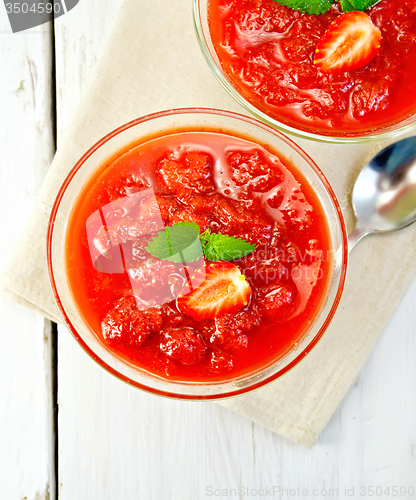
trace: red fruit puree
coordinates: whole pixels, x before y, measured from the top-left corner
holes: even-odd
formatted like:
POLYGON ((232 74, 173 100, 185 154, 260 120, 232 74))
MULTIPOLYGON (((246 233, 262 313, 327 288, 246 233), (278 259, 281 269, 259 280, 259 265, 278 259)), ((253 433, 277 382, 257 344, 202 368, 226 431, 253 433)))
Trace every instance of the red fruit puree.
POLYGON ((414 114, 416 110, 416 7, 414 0, 382 0, 366 12, 381 32, 381 45, 375 58, 365 67, 357 71, 338 73, 325 72, 314 66, 313 61, 318 41, 331 24, 342 12, 338 2, 324 15, 309 15, 287 8, 272 0, 209 0, 208 15, 211 37, 224 71, 232 85, 252 104, 264 113, 289 126, 305 131, 330 136, 358 136, 384 131, 414 114))
POLYGON ((326 217, 317 196, 304 178, 289 162, 267 147, 218 131, 175 132, 128 147, 102 165, 81 192, 73 209, 66 236, 66 263, 69 285, 79 310, 86 322, 104 344, 118 356, 157 375, 174 380, 216 381, 242 376, 268 364, 288 353, 301 339, 323 302, 331 276, 331 247, 326 217), (158 259, 144 249, 159 231, 180 221, 196 222, 201 229, 242 238, 258 246, 252 254, 226 264, 213 266, 227 272, 231 267, 242 280, 241 271, 251 289, 249 299, 230 312, 223 312, 213 319, 196 320, 178 310, 176 300, 204 265, 204 258, 186 265, 158 259))

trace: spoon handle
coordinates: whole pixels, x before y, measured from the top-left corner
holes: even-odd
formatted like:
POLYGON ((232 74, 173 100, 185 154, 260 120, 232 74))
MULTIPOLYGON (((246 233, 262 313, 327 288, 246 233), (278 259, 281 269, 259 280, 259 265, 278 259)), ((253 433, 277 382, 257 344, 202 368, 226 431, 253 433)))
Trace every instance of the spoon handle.
POLYGON ((352 250, 359 241, 370 232, 365 228, 361 226, 357 225, 351 234, 349 235, 348 240, 348 251, 351 252, 352 250))

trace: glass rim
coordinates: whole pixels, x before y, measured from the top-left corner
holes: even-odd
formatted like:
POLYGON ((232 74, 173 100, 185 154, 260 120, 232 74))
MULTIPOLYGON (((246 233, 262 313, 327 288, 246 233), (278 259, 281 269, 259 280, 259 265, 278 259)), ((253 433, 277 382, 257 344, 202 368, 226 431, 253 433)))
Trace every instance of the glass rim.
POLYGON ((223 88, 242 106, 256 118, 271 127, 285 133, 304 139, 308 139, 317 142, 335 144, 361 144, 384 140, 392 138, 410 131, 416 128, 416 111, 414 117, 414 121, 402 126, 398 124, 391 126, 398 127, 381 133, 374 132, 370 135, 332 136, 309 132, 305 130, 299 129, 281 122, 269 116, 252 104, 238 92, 226 77, 219 67, 212 54, 208 45, 202 24, 200 9, 201 0, 193 0, 193 12, 194 26, 200 48, 204 57, 208 64, 209 68, 223 88))
MULTIPOLYGON (((54 298, 61 315, 66 325, 76 340, 88 355, 109 373, 117 378, 146 392, 170 398, 188 400, 217 400, 241 395, 259 388, 275 380, 296 366, 315 346, 321 338, 329 325, 338 307, 344 288, 347 273, 348 251, 348 239, 346 226, 341 207, 333 189, 321 170, 311 157, 291 139, 275 128, 248 116, 233 112, 211 108, 176 108, 145 115, 124 124, 110 132, 96 143, 78 160, 65 179, 59 190, 52 208, 48 226, 46 242, 47 265, 49 280, 54 298), (337 290, 330 309, 323 323, 309 344, 291 361, 283 367, 264 379, 247 387, 238 388, 225 393, 200 395, 190 394, 181 394, 151 387, 132 379, 111 366, 97 355, 82 337, 72 323, 61 300, 55 278, 52 259, 52 243, 55 224, 61 201, 70 183, 82 166, 99 148, 124 131, 147 121, 172 115, 193 114, 197 113, 229 117, 243 121, 272 133, 298 153, 317 174, 332 202, 339 226, 342 242, 342 262, 337 290)), ((224 381, 214 384, 200 383, 204 386, 218 385, 224 381)), ((166 379, 162 379, 168 383, 174 383, 166 379)), ((233 382, 231 378, 228 382, 233 382)))

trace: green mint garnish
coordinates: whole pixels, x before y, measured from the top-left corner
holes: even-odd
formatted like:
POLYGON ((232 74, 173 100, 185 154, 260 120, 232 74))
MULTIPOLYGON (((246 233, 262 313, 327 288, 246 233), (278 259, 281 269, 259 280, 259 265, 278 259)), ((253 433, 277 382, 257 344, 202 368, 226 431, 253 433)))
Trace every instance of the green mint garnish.
POLYGON ((175 262, 193 262, 198 260, 204 255, 206 259, 212 261, 224 260, 231 261, 246 256, 253 252, 256 246, 240 238, 215 233, 211 233, 207 230, 200 234, 200 227, 195 223, 185 221, 168 226, 150 241, 145 250, 153 256, 163 260, 167 260, 175 262))
POLYGON ((350 0, 340 0, 340 4, 343 11, 344 12, 351 12, 357 10, 355 6, 353 5, 352 4, 350 0))
MULTIPOLYGON (((294 10, 299 10, 310 15, 317 15, 325 13, 330 9, 334 2, 334 0, 273 0, 283 5, 294 10)), ((364 11, 379 2, 381 0, 340 0, 341 7, 344 12, 357 11, 364 11)))
POLYGON ((330 9, 332 5, 334 0, 273 0, 283 5, 294 10, 299 10, 306 13, 310 15, 317 15, 322 14, 326 12, 330 9))
POLYGON ((211 261, 224 260, 229 261, 244 257, 253 252, 256 246, 242 239, 226 235, 213 233, 208 235, 206 242, 201 238, 204 254, 207 259, 211 261))
MULTIPOLYGON (((348 0, 348 2, 354 9, 352 10, 364 11, 366 10, 380 1, 381 0, 348 0)), ((342 1, 341 4, 342 6, 342 1)))
POLYGON ((181 262, 185 261, 192 262, 198 260, 201 256, 201 244, 199 240, 200 227, 196 224, 185 221, 177 223, 172 226, 168 226, 149 242, 147 247, 145 248, 152 256, 157 257, 162 260, 166 260, 176 262, 181 262))

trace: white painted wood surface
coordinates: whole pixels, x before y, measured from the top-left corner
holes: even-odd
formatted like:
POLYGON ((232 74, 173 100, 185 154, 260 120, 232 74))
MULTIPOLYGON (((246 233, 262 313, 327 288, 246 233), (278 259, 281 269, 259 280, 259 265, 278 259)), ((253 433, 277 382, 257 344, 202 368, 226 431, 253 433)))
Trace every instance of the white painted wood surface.
MULTIPOLYGON (((53 156, 54 148, 51 88, 52 66, 52 36, 51 25, 19 34, 12 34, 4 8, 0 6, 0 268, 7 262, 28 218, 41 183, 53 156)), ((0 366, 0 498, 5 500, 28 499, 46 500, 54 489, 54 444, 52 402, 52 377, 51 324, 35 313, 0 297, 1 337, 0 366)))
MULTIPOLYGON (((274 492, 274 498, 299 498, 316 496, 314 489, 320 489, 318 497, 345 498, 345 487, 357 498, 362 498, 360 487, 416 486, 416 368, 413 362, 416 354, 416 284, 415 280, 367 366, 363 375, 323 434, 318 445, 311 450, 304 449, 244 418, 212 403, 177 402, 148 395, 126 385, 106 373, 86 356, 63 327, 59 333, 59 498, 63 500, 99 498, 103 500, 118 499, 198 499, 216 497, 238 498, 232 490, 240 486, 252 488, 251 495, 274 492), (278 492, 272 486, 290 490, 278 492), (329 494, 335 487, 339 494, 329 494)), ((119 2, 88 0, 57 22, 58 131, 62 130, 72 112, 110 25, 119 2)), ((243 489, 239 497, 249 496, 243 489)))
MULTIPOLYGON (((376 498, 394 498, 384 493, 378 496, 376 488, 415 486, 415 494, 398 495, 399 499, 416 497, 416 282, 414 281, 357 383, 352 389, 314 448, 307 450, 216 404, 173 401, 146 394, 128 386, 104 372, 82 351, 65 328, 59 328, 58 372, 59 390, 59 477, 58 500, 101 500, 239 498, 370 498, 373 486, 376 498)), ((4 303, 2 349, 2 409, 0 433, 1 466, 0 499, 34 498, 47 483, 52 462, 48 462, 46 450, 51 438, 39 441, 40 431, 31 427, 32 422, 40 423, 36 413, 45 395, 44 361, 45 345, 39 336, 44 324, 42 319, 9 303, 4 303), (28 379, 22 379, 19 369, 31 365, 39 367, 28 369, 28 379)), ((114 18, 120 0, 81 0, 78 6, 56 21, 56 58, 58 141, 72 113, 114 18)), ((38 169, 20 145, 18 163, 28 180, 1 165, 2 210, 0 214, 4 241, 15 241, 22 229, 25 216, 18 207, 30 205, 45 167, 38 169), (11 224, 4 211, 4 205, 15 207, 16 217, 11 224), (31 166, 24 170, 21 163, 26 157, 31 166), (24 181, 24 189, 17 185, 24 181)), ((10 122, 21 132, 23 117, 48 115, 48 102, 36 100, 36 110, 27 94, 27 100, 20 104, 6 98, 8 122, 1 125, 11 139, 5 142, 2 132, 0 142, 14 162, 18 150, 10 122)), ((0 53, 24 60, 28 53, 42 62, 43 49, 33 42, 23 47, 13 38, 8 47, 0 40, 0 53)), ((13 71, 22 71, 25 67, 22 61, 13 71)), ((16 81, 16 89, 26 73, 16 81)), ((6 86, 2 72, 2 90, 6 86)), ((47 415, 47 401, 42 412, 47 415)), ((9 245, 3 252, 10 252, 9 245)))

